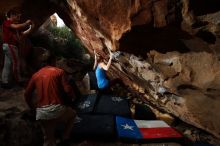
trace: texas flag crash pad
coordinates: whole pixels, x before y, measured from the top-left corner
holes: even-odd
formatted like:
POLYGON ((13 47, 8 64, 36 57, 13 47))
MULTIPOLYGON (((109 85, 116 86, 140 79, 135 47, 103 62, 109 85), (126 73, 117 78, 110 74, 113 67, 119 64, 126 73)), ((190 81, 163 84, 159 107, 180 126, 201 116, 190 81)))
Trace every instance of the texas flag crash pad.
POLYGON ((118 116, 116 116, 116 120, 117 132, 120 139, 129 140, 127 141, 134 142, 146 141, 155 142, 153 141, 157 142, 172 141, 178 142, 178 140, 182 141, 183 136, 174 129, 167 124, 163 121, 159 120, 135 120, 122 117, 118 116))

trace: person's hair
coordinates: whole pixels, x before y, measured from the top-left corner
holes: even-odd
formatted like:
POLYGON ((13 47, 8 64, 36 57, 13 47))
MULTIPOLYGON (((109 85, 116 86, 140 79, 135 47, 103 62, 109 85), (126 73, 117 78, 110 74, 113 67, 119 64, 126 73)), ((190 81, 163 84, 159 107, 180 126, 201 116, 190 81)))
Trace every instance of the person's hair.
POLYGON ((47 50, 44 54, 42 54, 40 61, 41 59, 41 66, 39 67, 43 67, 49 65, 54 65, 55 61, 56 61, 56 57, 51 51, 47 50))
POLYGON ((13 15, 21 14, 21 10, 20 7, 15 7, 11 9, 7 12, 6 16, 9 18, 13 15))
POLYGON ((45 62, 46 63, 49 65, 53 65, 56 59, 56 56, 54 54, 50 54, 50 56, 48 58, 45 62))
POLYGON ((104 60, 105 59, 101 56, 98 56, 97 59, 97 63, 103 62, 104 60))

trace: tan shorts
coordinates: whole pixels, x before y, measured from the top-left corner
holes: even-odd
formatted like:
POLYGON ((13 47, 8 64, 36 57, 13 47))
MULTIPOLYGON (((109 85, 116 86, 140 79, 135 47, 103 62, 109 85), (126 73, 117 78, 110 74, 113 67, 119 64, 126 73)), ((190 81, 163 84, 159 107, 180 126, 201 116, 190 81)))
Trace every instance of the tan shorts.
POLYGON ((47 120, 54 119, 61 116, 65 111, 67 107, 63 105, 57 104, 59 105, 47 105, 43 107, 37 108, 36 111, 36 120, 47 120))

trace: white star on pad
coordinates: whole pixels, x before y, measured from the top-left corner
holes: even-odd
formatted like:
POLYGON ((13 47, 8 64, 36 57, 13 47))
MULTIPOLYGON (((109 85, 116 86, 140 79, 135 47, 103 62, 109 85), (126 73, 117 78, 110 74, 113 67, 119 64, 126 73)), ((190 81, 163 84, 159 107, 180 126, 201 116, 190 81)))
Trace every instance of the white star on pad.
POLYGON ((90 101, 85 101, 81 103, 78 105, 78 108, 82 109, 82 110, 87 108, 90 107, 90 103, 91 105, 90 101))
POLYGON ((121 97, 112 97, 112 101, 117 102, 119 102, 123 100, 121 97))
POLYGON ((125 125, 121 125, 124 129, 128 129, 133 131, 133 127, 135 126, 131 126, 126 123, 125 125))

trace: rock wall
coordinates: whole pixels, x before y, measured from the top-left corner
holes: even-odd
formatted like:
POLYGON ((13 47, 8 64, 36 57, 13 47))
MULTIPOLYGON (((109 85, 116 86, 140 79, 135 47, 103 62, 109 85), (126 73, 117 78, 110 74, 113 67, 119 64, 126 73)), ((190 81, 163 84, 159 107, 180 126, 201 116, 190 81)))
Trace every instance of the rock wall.
POLYGON ((132 55, 123 52, 120 56, 115 59, 118 61, 113 64, 118 68, 113 68, 114 72, 109 73, 113 76, 116 76, 123 79, 132 89, 134 89, 140 93, 140 98, 149 101, 161 109, 166 111, 172 114, 186 122, 208 131, 218 137, 219 137, 218 131, 220 131, 219 126, 220 114, 218 113, 220 101, 218 97, 220 94, 219 90, 220 86, 219 82, 220 74, 220 61, 212 54, 204 52, 194 53, 185 53, 181 54, 177 52, 171 52, 164 54, 154 51, 150 51, 148 60, 144 60, 132 55), (117 69, 118 74, 114 74, 117 69))
POLYGON ((113 51, 119 51, 124 52, 116 58, 110 70, 112 77, 120 77, 127 85, 143 94, 141 98, 146 99, 162 109, 178 117, 184 121, 207 131, 220 139, 220 124, 217 123, 220 119, 219 109, 220 67, 219 63, 220 53, 220 6, 217 0, 208 1, 204 0, 68 0, 64 1, 60 0, 25 0, 21 1, 11 0, 9 2, 1 1, 0 6, 5 9, 1 9, 0 16, 3 16, 3 11, 14 5, 21 5, 24 13, 23 18, 30 18, 34 20, 38 27, 55 11, 76 34, 82 42, 88 49, 92 53, 94 49, 107 60, 108 60, 107 47, 113 51))

